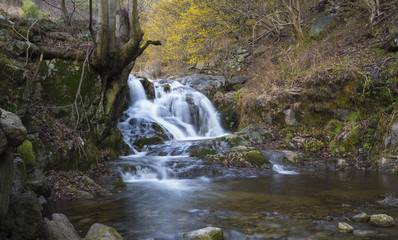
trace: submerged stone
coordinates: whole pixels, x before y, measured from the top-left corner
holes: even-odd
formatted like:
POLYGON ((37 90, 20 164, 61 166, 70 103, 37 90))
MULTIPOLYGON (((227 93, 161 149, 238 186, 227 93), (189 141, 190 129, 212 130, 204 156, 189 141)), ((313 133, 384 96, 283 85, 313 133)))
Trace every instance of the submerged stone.
POLYGON ((350 225, 346 223, 342 222, 339 222, 338 226, 339 232, 353 232, 354 230, 354 228, 350 225))
POLYGON ((355 215, 352 217, 355 222, 360 223, 365 223, 369 222, 370 218, 371 217, 367 214, 365 213, 361 213, 356 215, 355 215))
POLYGON ((373 237, 377 236, 377 232, 372 230, 354 230, 353 233, 354 236, 357 237, 366 238, 373 237))
POLYGON ((214 227, 208 227, 206 228, 205 228, 189 232, 183 234, 182 239, 185 240, 222 240, 223 238, 223 233, 222 229, 214 227))
POLYGON ((394 225, 394 220, 392 217, 385 214, 374 214, 376 215, 371 215, 370 220, 370 224, 375 226, 382 227, 389 227, 393 225, 394 225))

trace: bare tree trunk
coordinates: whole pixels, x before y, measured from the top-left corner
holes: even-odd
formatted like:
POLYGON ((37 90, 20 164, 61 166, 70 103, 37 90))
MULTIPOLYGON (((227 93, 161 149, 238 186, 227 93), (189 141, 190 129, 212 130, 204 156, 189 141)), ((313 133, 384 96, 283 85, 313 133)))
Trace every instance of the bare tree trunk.
POLYGON ((70 25, 70 20, 68 11, 66 5, 66 0, 62 0, 61 5, 62 13, 64 21, 69 25, 70 25))
POLYGON ((98 61, 99 59, 101 66, 107 57, 109 41, 109 14, 108 1, 106 0, 98 0, 98 18, 99 30, 97 34, 97 38, 96 55, 98 61))
POLYGON ((301 17, 300 0, 282 0, 281 2, 284 9, 288 15, 288 21, 293 27, 295 31, 295 34, 298 40, 300 41, 305 38, 301 27, 301 17))
POLYGON ((109 48, 109 52, 112 53, 116 51, 116 7, 117 1, 115 0, 108 0, 109 12, 109 44, 108 42, 109 48))

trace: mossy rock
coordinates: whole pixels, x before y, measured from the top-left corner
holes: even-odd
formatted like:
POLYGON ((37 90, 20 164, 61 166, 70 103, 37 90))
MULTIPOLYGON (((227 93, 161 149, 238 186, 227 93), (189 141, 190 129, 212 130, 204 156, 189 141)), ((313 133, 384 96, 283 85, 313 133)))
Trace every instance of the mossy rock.
POLYGON ((94 223, 90 228, 87 234, 84 239, 85 240, 100 240, 104 239, 113 240, 122 240, 123 238, 115 229, 99 223, 94 223))
POLYGON ((154 145, 163 143, 163 141, 160 137, 154 136, 153 137, 147 138, 142 138, 133 143, 137 146, 137 147, 142 148, 145 146, 150 145, 154 145))
POLYGON ((29 140, 25 140, 17 149, 17 151, 21 156, 26 166, 29 167, 33 166, 36 162, 36 159, 32 144, 29 140))
POLYGON ((370 220, 370 224, 375 226, 382 227, 389 227, 393 225, 394 225, 394 220, 392 217, 385 214, 374 214, 376 215, 371 215, 370 220))
POLYGON ((214 155, 216 154, 216 150, 204 148, 202 149, 198 149, 192 152, 191 151, 190 157, 197 157, 201 159, 203 159, 207 157, 209 155, 214 155))
MULTIPOLYGON (((69 60, 61 60, 55 59, 50 61, 44 61, 40 71, 41 82, 44 91, 52 102, 57 105, 66 105, 74 102, 79 85, 82 75, 83 63, 79 63, 69 60)), ((86 65, 84 70, 85 74, 82 82, 80 94, 83 96, 94 90, 95 83, 99 81, 99 75, 93 71, 86 65)))
POLYGON ((251 151, 246 154, 247 162, 248 160, 251 164, 252 163, 257 166, 261 166, 269 163, 268 161, 260 151, 256 150, 252 151, 251 151))

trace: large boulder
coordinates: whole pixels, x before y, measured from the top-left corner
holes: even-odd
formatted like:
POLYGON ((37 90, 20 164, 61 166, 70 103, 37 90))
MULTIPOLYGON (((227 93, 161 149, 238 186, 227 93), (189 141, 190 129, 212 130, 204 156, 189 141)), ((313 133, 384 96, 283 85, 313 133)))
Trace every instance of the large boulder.
POLYGON ((28 240, 33 239, 38 229, 39 229, 42 218, 42 207, 35 193, 27 191, 23 193, 15 193, 10 195, 10 205, 8 213, 6 217, 5 224, 7 235, 10 239, 24 239, 28 240))
POLYGON ((207 75, 196 74, 188 76, 181 78, 180 78, 175 79, 185 85, 187 85, 193 88, 209 97, 213 96, 216 92, 222 90, 225 86, 226 82, 226 78, 222 76, 215 76, 207 75))
POLYGON ((182 236, 182 240, 222 240, 223 238, 223 233, 222 229, 214 227, 207 227, 201 229, 185 233, 182 236))
POLYGON ((16 147, 22 144, 22 142, 26 139, 27 135, 27 132, 19 117, 13 113, 7 111, 3 109, 0 109, 1 113, 0 120, 0 127, 5 134, 6 136, 8 141, 8 145, 12 147, 16 147))
POLYGON ((63 214, 55 213, 56 214, 52 214, 52 220, 47 219, 49 218, 44 218, 43 223, 41 227, 42 237, 46 240, 79 240, 81 239, 79 235, 72 224, 70 222, 67 217, 63 214))
POLYGON ((100 223, 94 223, 90 228, 84 239, 85 240, 120 240, 124 239, 114 228, 104 225, 100 223))
POLYGON ((311 27, 310 31, 310 35, 311 37, 315 37, 319 35, 327 29, 335 25, 339 19, 338 16, 334 15, 329 15, 327 16, 321 17, 321 18, 315 21, 311 27))
POLYGON ((27 182, 27 186, 39 196, 49 197, 51 195, 52 189, 48 180, 44 174, 43 174, 40 170, 36 169, 32 172, 28 174, 27 182))

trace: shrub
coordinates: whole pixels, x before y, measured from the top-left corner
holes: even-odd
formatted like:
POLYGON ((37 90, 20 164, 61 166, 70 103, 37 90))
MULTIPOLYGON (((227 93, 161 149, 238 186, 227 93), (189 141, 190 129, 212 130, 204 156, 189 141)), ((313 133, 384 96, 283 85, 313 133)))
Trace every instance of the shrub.
POLYGON ((45 14, 41 11, 40 11, 35 3, 31 0, 23 0, 22 9, 22 14, 21 12, 22 17, 26 18, 39 19, 44 18, 45 16, 45 14))

